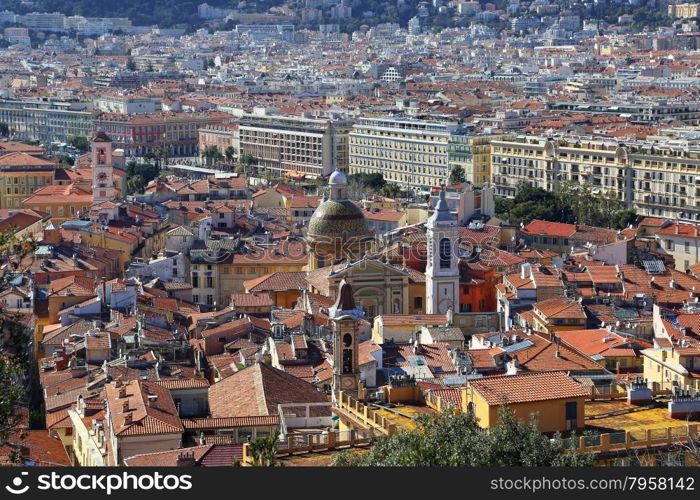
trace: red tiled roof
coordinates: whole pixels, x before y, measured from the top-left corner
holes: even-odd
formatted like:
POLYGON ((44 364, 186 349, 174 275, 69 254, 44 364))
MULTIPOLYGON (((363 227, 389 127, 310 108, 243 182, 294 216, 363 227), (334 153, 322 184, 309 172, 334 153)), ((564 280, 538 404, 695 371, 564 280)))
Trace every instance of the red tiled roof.
POLYGON ((310 384, 292 375, 263 363, 256 363, 213 385, 209 389, 209 404, 212 417, 225 417, 269 415, 275 415, 278 411, 277 404, 286 403, 300 403, 327 402, 326 396, 318 391, 310 384))
POLYGON ((588 396, 590 392, 563 372, 547 372, 545 373, 534 373, 488 377, 469 381, 469 387, 483 397, 490 406, 505 404, 520 403, 582 397, 588 396))
POLYGON ((554 236, 566 238, 574 235, 576 231, 576 226, 572 224, 569 224, 539 220, 534 220, 521 230, 525 233, 537 235, 542 234, 549 236, 554 236))

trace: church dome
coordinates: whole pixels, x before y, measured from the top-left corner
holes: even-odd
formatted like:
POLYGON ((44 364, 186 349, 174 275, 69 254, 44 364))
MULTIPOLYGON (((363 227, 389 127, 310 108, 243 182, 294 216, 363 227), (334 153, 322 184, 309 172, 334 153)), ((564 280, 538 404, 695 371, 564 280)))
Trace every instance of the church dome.
POLYGON ((369 236, 369 228, 362 210, 350 200, 344 199, 342 200, 328 200, 321 203, 315 211, 312 216, 309 223, 307 235, 310 237, 320 237, 350 239, 351 238, 369 236))
POLYGON ((336 170, 329 176, 329 186, 347 186, 348 183, 346 175, 340 170, 336 170))

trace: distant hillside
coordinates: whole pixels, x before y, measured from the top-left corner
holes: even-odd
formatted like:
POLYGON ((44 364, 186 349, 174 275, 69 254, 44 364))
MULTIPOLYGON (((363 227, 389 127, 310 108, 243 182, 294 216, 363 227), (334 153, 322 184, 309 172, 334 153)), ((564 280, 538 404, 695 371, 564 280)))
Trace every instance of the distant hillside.
POLYGON ((18 13, 26 13, 30 11, 58 12, 68 15, 81 15, 87 17, 128 17, 136 25, 158 25, 162 27, 168 27, 178 24, 185 24, 189 25, 200 21, 197 15, 197 5, 205 2, 212 6, 230 8, 239 3, 229 0, 110 0, 35 0, 36 7, 30 8, 23 6, 18 2, 3 3, 3 7, 18 13))

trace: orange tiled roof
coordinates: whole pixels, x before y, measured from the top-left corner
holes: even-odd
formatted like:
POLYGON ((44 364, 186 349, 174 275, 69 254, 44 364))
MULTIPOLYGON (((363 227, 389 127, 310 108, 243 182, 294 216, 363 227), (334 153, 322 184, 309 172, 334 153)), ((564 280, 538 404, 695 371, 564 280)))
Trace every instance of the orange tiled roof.
POLYGON ((588 396, 590 392, 563 372, 548 372, 546 373, 533 373, 514 375, 487 377, 469 381, 469 387, 483 397, 490 406, 500 405, 506 402, 510 404, 581 397, 588 396))

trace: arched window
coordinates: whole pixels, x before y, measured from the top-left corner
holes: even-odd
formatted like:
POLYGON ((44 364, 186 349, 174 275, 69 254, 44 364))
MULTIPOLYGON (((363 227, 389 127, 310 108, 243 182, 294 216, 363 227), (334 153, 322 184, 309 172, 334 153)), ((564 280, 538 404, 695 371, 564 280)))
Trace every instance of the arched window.
POLYGON ((439 246, 440 268, 451 268, 451 243, 448 238, 444 238, 440 240, 439 246))

